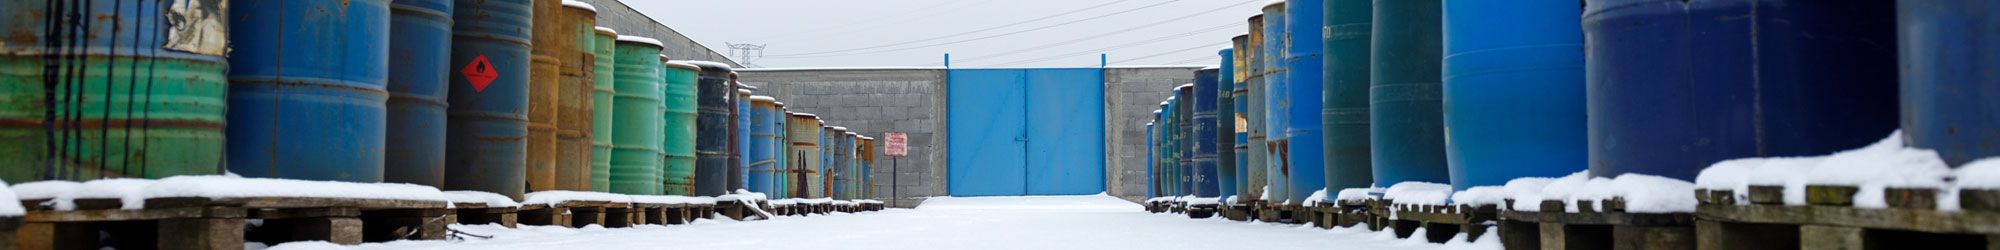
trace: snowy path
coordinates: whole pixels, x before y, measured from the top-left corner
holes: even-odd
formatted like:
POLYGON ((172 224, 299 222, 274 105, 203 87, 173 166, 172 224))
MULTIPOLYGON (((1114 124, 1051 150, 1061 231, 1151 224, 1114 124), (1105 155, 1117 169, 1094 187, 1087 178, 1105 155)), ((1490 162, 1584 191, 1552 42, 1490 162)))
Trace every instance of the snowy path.
POLYGON ((1499 249, 1498 244, 1446 245, 1412 242, 1358 229, 1321 230, 1305 226, 1235 222, 1219 219, 1193 220, 1177 215, 1145 213, 1139 205, 1106 196, 1066 196, 1052 197, 934 198, 918 209, 899 209, 863 214, 784 218, 753 222, 702 221, 690 226, 648 226, 628 229, 532 227, 509 229, 493 226, 452 226, 459 230, 496 237, 490 240, 397 242, 345 247, 321 243, 296 243, 281 245, 272 249, 462 249, 485 250, 518 249, 762 249, 796 248, 813 249, 1450 249, 1454 248, 1499 249))

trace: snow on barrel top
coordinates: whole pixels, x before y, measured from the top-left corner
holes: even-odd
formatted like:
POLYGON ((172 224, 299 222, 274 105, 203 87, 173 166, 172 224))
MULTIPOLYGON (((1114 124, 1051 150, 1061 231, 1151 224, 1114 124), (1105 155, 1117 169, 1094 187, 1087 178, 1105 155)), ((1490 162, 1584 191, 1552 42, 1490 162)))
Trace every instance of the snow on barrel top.
POLYGON ((656 39, 645 37, 637 36, 621 35, 617 37, 616 41, 621 42, 625 42, 645 44, 663 48, 665 47, 662 42, 656 39))
POLYGON ((562 5, 566 7, 581 9, 590 11, 591 12, 597 12, 597 9, 593 6, 587 3, 579 1, 573 0, 563 0, 562 5))

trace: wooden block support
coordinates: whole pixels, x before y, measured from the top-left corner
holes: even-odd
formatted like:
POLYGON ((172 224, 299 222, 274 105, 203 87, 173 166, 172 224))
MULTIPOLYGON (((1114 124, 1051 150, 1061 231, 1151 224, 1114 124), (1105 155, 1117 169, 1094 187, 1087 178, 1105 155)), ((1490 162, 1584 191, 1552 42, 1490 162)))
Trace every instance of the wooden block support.
POLYGON ((1702 250, 1751 250, 1774 249, 1800 249, 1799 243, 1800 231, 1797 225, 1739 223, 1733 223, 1699 219, 1696 223, 1696 239, 1700 239, 1696 248, 1702 250))
POLYGON ((446 209, 421 209, 409 210, 400 209, 396 210, 388 210, 366 211, 362 212, 361 218, 363 225, 363 240, 367 242, 381 242, 399 240, 442 240, 446 236, 449 214, 446 209))
POLYGON ((1613 227, 1613 249, 1638 249, 1661 250, 1692 250, 1697 249, 1694 228, 1690 226, 1634 226, 1618 225, 1613 227))
POLYGON ((1808 225, 1799 226, 1798 233, 1800 237, 1800 249, 1805 250, 1862 250, 1865 245, 1865 230, 1860 228, 1808 225))
MULTIPOLYGON (((270 244, 299 241, 327 241, 331 243, 349 245, 363 243, 363 223, 358 217, 307 217, 305 218, 271 219, 264 220, 263 226, 259 227, 258 240, 270 244)), ((163 227, 162 233, 179 230, 176 227, 163 227)))
POLYGON ((1498 232, 1503 248, 1507 250, 1535 250, 1542 249, 1541 244, 1541 232, 1539 223, 1508 220, 1502 220, 1497 222, 1498 226, 1498 232))

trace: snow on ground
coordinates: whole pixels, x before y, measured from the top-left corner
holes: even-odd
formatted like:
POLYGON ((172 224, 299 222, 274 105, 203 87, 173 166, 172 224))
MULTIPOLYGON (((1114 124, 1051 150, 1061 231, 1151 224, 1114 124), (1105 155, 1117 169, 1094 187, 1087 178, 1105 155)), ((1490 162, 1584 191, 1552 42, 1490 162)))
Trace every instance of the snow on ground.
POLYGON ((560 248, 565 249, 787 249, 808 246, 813 249, 1384 249, 1500 249, 1497 237, 1487 237, 1478 243, 1444 245, 1409 241, 1362 229, 1318 229, 1311 226, 1228 221, 1221 219, 1187 219, 1185 215, 1145 213, 1139 205, 1105 195, 1031 197, 931 198, 917 209, 893 209, 879 212, 803 217, 782 217, 765 221, 744 222, 705 220, 686 225, 607 229, 595 226, 578 229, 533 226, 511 229, 490 225, 455 225, 451 228, 494 238, 457 241, 409 241, 342 246, 319 242, 282 244, 271 249, 460 249, 487 250, 560 248))

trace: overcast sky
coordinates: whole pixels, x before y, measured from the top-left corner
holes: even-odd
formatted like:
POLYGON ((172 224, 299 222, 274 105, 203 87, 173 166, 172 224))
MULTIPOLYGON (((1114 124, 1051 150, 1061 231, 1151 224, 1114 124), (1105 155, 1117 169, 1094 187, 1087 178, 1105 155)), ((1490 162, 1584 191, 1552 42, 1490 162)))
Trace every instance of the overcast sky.
MULTIPOLYGON (((743 0, 715 1, 671 0, 622 0, 629 5, 705 45, 720 51, 728 50, 728 43, 767 45, 763 58, 748 58, 747 62, 766 67, 826 67, 941 66, 946 52, 952 55, 952 67, 1098 67, 1098 53, 1108 53, 1112 65, 1214 65, 1220 60, 1216 53, 1232 37, 1248 32, 1243 22, 1257 11, 1266 0, 743 0)), ((739 63, 747 59, 732 55, 739 63)))

